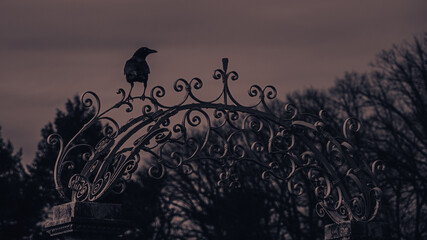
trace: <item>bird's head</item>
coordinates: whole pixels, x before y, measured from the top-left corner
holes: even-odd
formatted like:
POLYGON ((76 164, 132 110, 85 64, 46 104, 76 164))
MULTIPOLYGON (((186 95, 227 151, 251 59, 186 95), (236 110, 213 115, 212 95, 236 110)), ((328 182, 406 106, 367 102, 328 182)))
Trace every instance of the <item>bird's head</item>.
POLYGON ((148 55, 152 53, 156 53, 158 51, 150 49, 146 47, 141 47, 143 48, 140 48, 135 52, 133 56, 136 57, 144 57, 144 58, 148 55))

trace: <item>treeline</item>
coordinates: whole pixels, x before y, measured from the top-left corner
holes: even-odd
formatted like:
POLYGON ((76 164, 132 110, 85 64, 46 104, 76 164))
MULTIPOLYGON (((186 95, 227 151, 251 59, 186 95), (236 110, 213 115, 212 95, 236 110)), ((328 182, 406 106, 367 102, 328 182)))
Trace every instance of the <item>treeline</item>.
MULTIPOLYGON (((317 113, 322 108, 339 123, 349 116, 360 119, 363 127, 357 139, 357 148, 368 159, 381 159, 387 167, 378 180, 383 192, 381 211, 376 220, 387 222, 393 239, 427 239, 427 43, 427 33, 377 54, 368 73, 347 72, 328 90, 309 89, 289 94, 284 102, 297 106, 301 112, 317 113)), ((240 176, 243 183, 239 189, 230 190, 218 188, 217 163, 200 163, 196 166, 198 170, 189 176, 178 171, 161 180, 150 179, 145 171, 137 172, 137 180, 131 181, 123 195, 110 197, 104 201, 120 202, 133 209, 127 213, 133 224, 122 239, 314 239, 323 239, 323 225, 328 223, 328 219, 318 217, 314 210, 315 196, 308 194, 303 198, 295 198, 279 180, 262 181, 258 169, 246 169, 247 174, 240 176)), ((47 208, 60 202, 53 185, 53 168, 56 157, 56 148, 47 144, 46 139, 51 133, 58 132, 67 142, 88 120, 93 113, 84 108, 77 97, 66 103, 65 111, 58 110, 55 120, 42 128, 42 137, 34 160, 24 172, 20 150, 15 154, 11 143, 0 138, 0 235, 6 239, 49 239, 41 230, 42 223, 48 216, 47 208)), ((101 138, 102 126, 99 124, 91 128, 83 141, 93 145, 101 138)))

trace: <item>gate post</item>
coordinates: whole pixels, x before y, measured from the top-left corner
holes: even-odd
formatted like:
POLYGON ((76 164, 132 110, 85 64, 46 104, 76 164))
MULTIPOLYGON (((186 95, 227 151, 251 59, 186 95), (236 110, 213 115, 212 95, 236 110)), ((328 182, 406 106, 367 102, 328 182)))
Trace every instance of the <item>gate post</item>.
POLYGON ((388 239, 388 235, 385 227, 387 226, 383 223, 377 222, 356 222, 346 221, 342 223, 335 223, 327 225, 325 227, 324 239, 327 240, 382 240, 388 239))
POLYGON ((121 204, 114 204, 90 202, 70 202, 60 205, 54 206, 52 209, 52 217, 45 225, 45 230, 53 239, 70 240, 81 240, 112 239, 116 239, 119 235, 124 233, 129 223, 122 218, 122 211, 121 204))

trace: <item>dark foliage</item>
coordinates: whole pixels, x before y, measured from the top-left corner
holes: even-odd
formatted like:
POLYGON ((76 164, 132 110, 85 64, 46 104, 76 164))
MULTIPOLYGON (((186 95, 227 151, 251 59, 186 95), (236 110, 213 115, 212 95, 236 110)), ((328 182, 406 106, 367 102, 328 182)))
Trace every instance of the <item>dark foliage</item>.
POLYGON ((332 91, 332 96, 337 96, 336 100, 339 110, 358 117, 364 121, 365 129, 363 136, 363 151, 372 158, 382 159, 386 163, 387 169, 381 179, 381 186, 385 194, 383 204, 384 218, 390 225, 395 238, 404 239, 425 239, 427 234, 427 113, 427 33, 423 36, 414 38, 412 42, 406 42, 389 50, 383 50, 372 64, 373 71, 367 74, 348 74, 342 79, 338 80, 336 86, 332 91))
POLYGON ((28 211, 30 207, 26 201, 26 195, 25 191, 26 187, 24 180, 27 176, 21 164, 21 149, 16 153, 14 153, 13 147, 10 141, 5 141, 1 136, 1 131, 0 134, 0 190, 1 194, 0 201, 0 236, 9 239, 19 239, 23 234, 28 233, 27 225, 25 224, 27 211, 28 211))
MULTIPOLYGON (((28 168, 30 174, 27 181, 29 186, 26 193, 27 201, 31 201, 32 210, 28 212, 27 220, 32 226, 32 238, 46 238, 42 232, 42 225, 44 220, 48 217, 49 209, 52 205, 61 203, 62 201, 57 193, 55 189, 53 178, 53 168, 57 155, 57 146, 52 146, 47 143, 48 136, 53 133, 58 133, 63 137, 64 142, 68 142, 82 127, 93 116, 93 112, 86 108, 80 101, 79 97, 75 96, 72 100, 68 100, 65 106, 65 111, 57 110, 56 116, 53 123, 48 123, 41 131, 42 138, 38 145, 38 150, 35 158, 32 164, 28 168)), ((93 145, 97 143, 102 136, 102 127, 100 123, 87 130, 89 131, 79 140, 93 145)))

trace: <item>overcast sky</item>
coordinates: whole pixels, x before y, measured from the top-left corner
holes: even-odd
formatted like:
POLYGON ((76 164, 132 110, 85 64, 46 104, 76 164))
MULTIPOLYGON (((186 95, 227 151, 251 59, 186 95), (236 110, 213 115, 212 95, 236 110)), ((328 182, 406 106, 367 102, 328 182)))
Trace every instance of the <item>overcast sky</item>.
MULTIPOLYGON (((177 78, 201 77, 205 83, 219 84, 210 78, 214 69, 220 67, 222 57, 229 57, 231 70, 236 70, 240 76, 239 81, 234 83, 234 89, 246 89, 252 84, 275 85, 281 98, 291 91, 308 87, 325 88, 332 86, 336 78, 342 76, 345 71, 367 71, 369 63, 380 50, 390 48, 393 43, 399 43, 427 30, 427 1, 418 0, 410 1, 381 0, 369 1, 301 1, 205 0, 114 0, 42 0, 32 1, 0 0, 0 123, 3 137, 11 140, 16 148, 23 147, 26 164, 33 159, 42 126, 54 119, 57 108, 62 109, 67 99, 88 90, 96 91, 107 105, 117 98, 114 91, 120 87, 129 89, 123 75, 123 65, 138 47, 147 46, 159 51, 148 58, 151 70, 149 89, 155 85, 171 86, 177 78)), ((246 91, 234 91, 237 97, 247 95, 246 91)))

